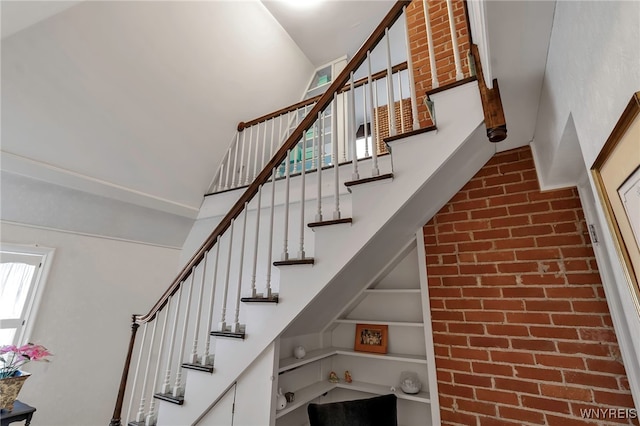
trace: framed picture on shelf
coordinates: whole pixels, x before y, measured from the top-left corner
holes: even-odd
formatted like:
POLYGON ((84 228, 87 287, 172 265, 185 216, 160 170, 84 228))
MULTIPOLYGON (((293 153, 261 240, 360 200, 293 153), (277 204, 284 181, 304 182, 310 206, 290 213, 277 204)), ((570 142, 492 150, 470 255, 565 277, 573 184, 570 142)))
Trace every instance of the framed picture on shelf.
POLYGON ((354 351, 367 352, 385 354, 387 353, 388 339, 388 325, 361 324, 356 324, 354 351))
POLYGON ((591 170, 607 221, 613 237, 617 252, 623 267, 637 311, 640 315, 640 156, 640 92, 636 92, 624 111, 595 161, 591 170))

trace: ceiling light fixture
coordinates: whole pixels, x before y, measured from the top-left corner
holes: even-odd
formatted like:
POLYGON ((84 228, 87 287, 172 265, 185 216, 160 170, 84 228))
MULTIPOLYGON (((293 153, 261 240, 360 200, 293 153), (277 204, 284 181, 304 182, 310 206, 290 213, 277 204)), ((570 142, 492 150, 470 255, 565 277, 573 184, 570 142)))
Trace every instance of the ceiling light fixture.
POLYGON ((291 6, 300 9, 308 9, 316 6, 323 0, 286 0, 287 3, 291 6))

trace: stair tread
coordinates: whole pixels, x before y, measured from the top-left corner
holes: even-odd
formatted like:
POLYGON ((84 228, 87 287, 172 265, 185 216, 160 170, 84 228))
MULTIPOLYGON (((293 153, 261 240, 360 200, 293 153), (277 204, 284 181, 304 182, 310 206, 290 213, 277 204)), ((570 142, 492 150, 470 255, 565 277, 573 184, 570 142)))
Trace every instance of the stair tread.
POLYGON ((352 181, 346 182, 343 184, 347 187, 355 186, 358 185, 373 182, 382 180, 391 179, 393 178, 393 173, 388 173, 380 175, 366 178, 364 178, 352 181))
POLYGON ((193 363, 183 363, 182 366, 184 368, 193 370, 206 372, 211 373, 215 372, 214 371, 214 367, 212 364, 208 364, 204 365, 193 363))
POLYGON ((273 303, 277 304, 279 301, 279 297, 276 293, 270 297, 259 296, 253 297, 247 297, 241 298, 241 301, 245 303, 273 303))
POLYGON ((331 226, 329 225, 352 223, 352 218, 341 218, 343 219, 338 219, 323 221, 313 222, 306 225, 310 228, 326 226, 331 226))
POLYGON ((155 395, 154 393, 154 398, 166 401, 175 404, 179 405, 183 405, 184 401, 184 397, 183 396, 175 397, 170 393, 156 393, 155 395))
POLYGON ((430 126, 411 131, 400 134, 394 136, 390 136, 383 139, 384 143, 388 143, 405 138, 412 136, 437 130, 437 127, 434 125, 430 126))
POLYGON ((298 265, 304 265, 308 264, 313 265, 314 263, 314 258, 304 258, 302 259, 290 259, 282 261, 279 261, 273 262, 274 267, 275 266, 298 265))
POLYGON ((228 331, 211 331, 210 334, 211 336, 220 337, 224 337, 240 339, 244 339, 246 335, 245 334, 244 332, 238 333, 236 333, 228 331))

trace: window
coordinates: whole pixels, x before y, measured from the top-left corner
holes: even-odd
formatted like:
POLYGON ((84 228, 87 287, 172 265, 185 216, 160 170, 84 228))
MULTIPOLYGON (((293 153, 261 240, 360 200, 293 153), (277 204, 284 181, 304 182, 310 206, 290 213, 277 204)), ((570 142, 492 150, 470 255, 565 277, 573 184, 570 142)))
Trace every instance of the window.
POLYGON ((19 345, 26 343, 29 338, 43 289, 46 276, 53 254, 53 249, 48 249, 37 247, 24 247, 1 244, 0 249, 0 345, 12 344, 19 345))

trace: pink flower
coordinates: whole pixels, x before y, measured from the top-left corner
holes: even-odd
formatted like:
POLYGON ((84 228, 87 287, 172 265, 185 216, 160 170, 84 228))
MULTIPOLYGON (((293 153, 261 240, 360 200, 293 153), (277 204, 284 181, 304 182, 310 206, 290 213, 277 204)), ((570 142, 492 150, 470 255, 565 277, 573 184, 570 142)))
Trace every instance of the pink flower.
POLYGON ((0 347, 0 379, 13 376, 23 365, 31 361, 49 361, 45 358, 52 355, 44 346, 30 343, 19 347, 12 345, 8 345, 0 347))
POLYGON ((1 347, 0 348, 0 355, 11 352, 18 352, 18 348, 14 345, 6 345, 1 347))

